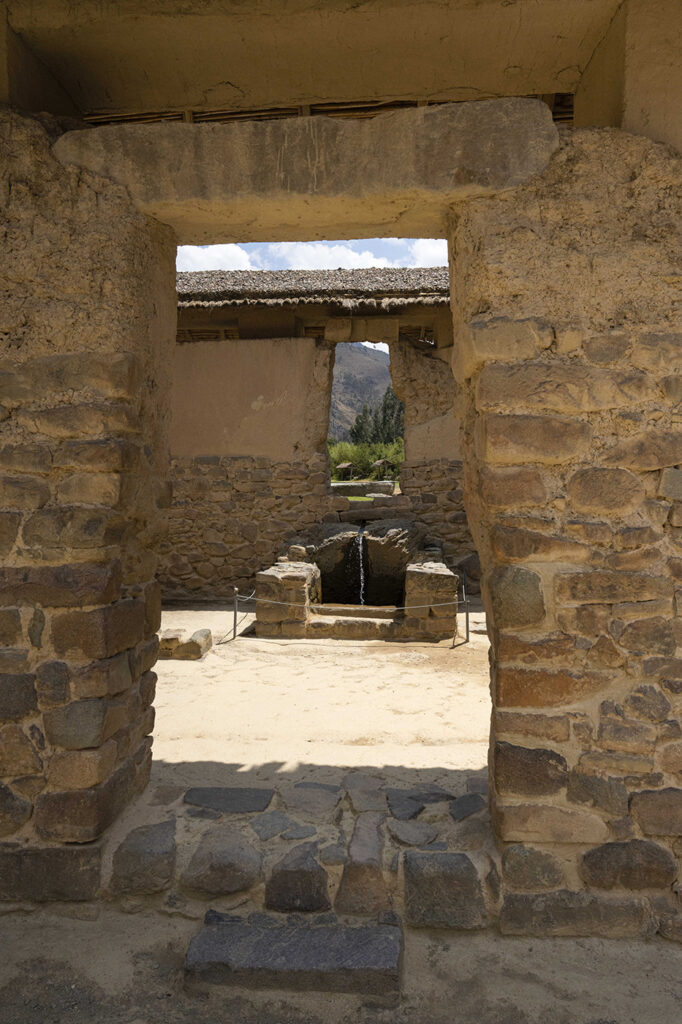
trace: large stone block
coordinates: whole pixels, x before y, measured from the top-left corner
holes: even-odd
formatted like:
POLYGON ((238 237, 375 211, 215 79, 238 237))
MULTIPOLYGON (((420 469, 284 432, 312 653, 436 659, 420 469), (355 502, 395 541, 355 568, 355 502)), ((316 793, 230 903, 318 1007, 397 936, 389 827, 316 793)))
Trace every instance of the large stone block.
POLYGON ((593 550, 588 546, 568 538, 550 535, 536 531, 515 527, 497 526, 492 529, 491 539, 495 556, 502 561, 519 561, 524 560, 558 562, 565 562, 579 564, 591 561, 594 556, 593 550))
POLYGON ((526 796, 540 796, 559 792, 567 786, 567 760, 555 751, 541 748, 528 748, 514 745, 504 742, 497 742, 494 751, 494 776, 497 792, 503 794, 516 794, 526 796))
POLYGON ((682 789, 670 787, 659 790, 646 790, 633 794, 630 800, 630 809, 642 830, 646 835, 677 836, 682 835, 682 789))
POLYGON ((466 854, 458 853, 407 851, 404 856, 404 866, 406 918, 410 926, 470 930, 486 927, 488 919, 481 880, 474 864, 466 854))
POLYGON ((0 836, 7 836, 15 833, 24 825, 31 815, 32 811, 31 803, 12 790, 9 786, 0 783, 0 836))
POLYGON ((568 483, 567 494, 570 505, 580 512, 597 515, 607 513, 622 516, 639 506, 645 498, 645 491, 641 479, 625 469, 591 468, 580 470, 572 476, 568 483))
POLYGON ((526 845, 515 844, 505 847, 502 857, 502 868, 505 884, 515 889, 535 891, 558 889, 564 883, 564 870, 559 860, 550 853, 526 845))
POLYGON ((227 235, 258 240, 272 238, 273 223, 281 223, 281 202, 287 201, 289 223, 299 223, 299 237, 309 239, 323 221, 341 237, 362 222, 366 231, 379 230, 401 209, 401 230, 420 236, 442 232, 445 214, 458 199, 513 186, 544 169, 559 140, 547 106, 533 100, 506 98, 470 104, 444 104, 397 111, 367 119, 285 119, 260 123, 252 121, 207 125, 125 125, 65 133, 54 144, 57 159, 87 169, 125 186, 141 211, 174 227, 180 240, 201 243, 220 240, 227 235), (275 166, 269 158, 274 151, 283 155, 275 166), (329 225, 329 209, 334 209, 333 225, 329 225))
POLYGON ((70 750, 79 750, 101 746, 109 737, 127 722, 127 711, 124 705, 101 699, 94 698, 75 702, 44 712, 44 722, 47 738, 54 746, 70 750))
POLYGON ((0 847, 0 901, 80 901, 94 899, 100 886, 101 848, 99 842, 81 846, 66 846, 38 847, 24 844, 2 843, 0 847))
POLYGON ((498 567, 491 572, 488 581, 493 611, 494 624, 497 629, 520 628, 537 624, 545 618, 545 608, 541 577, 536 573, 522 567, 498 567))
POLYGON ((634 345, 630 358, 633 365, 652 372, 663 374, 669 372, 671 368, 680 366, 682 359, 682 333, 648 333, 639 338, 634 345))
POLYGON ((50 499, 50 490, 48 484, 40 478, 32 478, 25 475, 15 477, 7 476, 0 476, 0 507, 7 509, 17 509, 26 510, 41 509, 50 499))
POLYGON ((548 492, 541 473, 535 469, 523 467, 495 468, 485 467, 481 473, 479 486, 482 500, 486 506, 502 508, 519 508, 529 506, 543 506, 547 500, 548 492))
POLYGON ((568 715, 559 715, 529 714, 505 711, 496 711, 495 716, 495 736, 513 735, 536 738, 558 742, 567 742, 570 737, 570 720, 568 715))
POLYGON ((620 817, 627 815, 628 809, 628 791, 621 779, 605 776, 576 767, 569 772, 567 792, 567 797, 569 801, 599 808, 610 814, 620 817))
POLYGON ((608 841, 609 833, 606 823, 597 815, 584 811, 558 806, 538 804, 518 804, 514 805, 497 805, 496 812, 499 834, 505 842, 566 843, 598 843, 608 841))
POLYGON ((623 571, 594 570, 578 573, 558 573, 555 579, 555 592, 557 600, 562 603, 599 604, 610 604, 620 602, 634 602, 654 600, 671 595, 672 587, 670 580, 641 573, 623 571))
POLYGON ((0 556, 4 557, 11 551, 18 533, 18 529, 21 521, 21 515, 19 512, 5 511, 0 511, 0 556))
POLYGON ((58 439, 72 439, 97 438, 105 436, 131 433, 139 430, 139 421, 136 411, 125 403, 113 403, 107 404, 69 404, 41 410, 20 410, 17 416, 19 424, 29 430, 36 431, 48 437, 58 439))
POLYGON ((115 601, 120 596, 121 582, 121 565, 116 561, 105 565, 82 563, 70 565, 30 567, 0 567, 0 603, 10 603, 21 596, 22 601, 53 607, 77 607, 115 601))
POLYGON ((492 464, 510 465, 534 462, 546 465, 560 464, 585 454, 592 439, 592 429, 590 425, 579 420, 560 417, 521 415, 486 414, 481 425, 481 456, 492 464))
POLYGON ((675 880, 679 870, 677 862, 670 851, 652 841, 634 840, 626 842, 615 842, 607 843, 586 852, 582 857, 580 871, 583 879, 587 885, 605 889, 621 888, 632 890, 659 888, 668 888, 675 880))
POLYGON ((265 888, 265 906, 269 909, 284 913, 323 911, 329 909, 330 905, 328 890, 328 874, 315 857, 316 843, 305 843, 291 850, 275 863, 265 888))
POLYGON ((42 762, 35 745, 19 725, 14 723, 0 727, 0 777, 14 777, 39 775, 42 771, 42 762))
POLYGON ((212 915, 207 924, 191 941, 185 963, 185 979, 193 988, 207 984, 230 985, 260 990, 267 989, 356 993, 364 997, 398 995, 400 990, 400 974, 402 954, 402 932, 399 927, 383 925, 354 927, 338 924, 314 925, 300 924, 276 927, 269 922, 249 922, 212 915))
POLYGON ((682 431, 672 431, 660 428, 653 428, 631 436, 619 443, 604 456, 605 465, 625 468, 641 472, 650 471, 682 464, 682 431))
POLYGON ((89 842, 99 837, 102 833, 115 819, 136 792, 146 784, 149 770, 149 760, 144 747, 126 760, 107 781, 98 786, 81 790, 38 794, 35 805, 34 818, 38 834, 44 839, 78 843, 89 842), (138 764, 138 757, 145 754, 143 762, 138 764))
POLYGON ((0 677, 0 721, 18 721, 37 711, 37 699, 34 675, 25 673, 21 674, 8 674, 2 673, 0 677))
POLYGON ((50 758, 47 771, 48 782, 54 790, 68 790, 87 789, 103 783, 112 773, 116 764, 118 749, 115 741, 111 739, 94 749, 55 751, 50 758))
POLYGON ((366 915, 385 909, 388 905, 388 896, 382 870, 382 859, 383 841, 380 830, 385 817, 384 813, 368 811, 358 814, 349 846, 348 859, 344 867, 342 878, 335 900, 335 908, 341 913, 366 915))
POLYGON ((203 837, 181 879, 182 885, 191 890, 213 895, 228 894, 250 889, 261 879, 262 855, 239 832, 229 825, 218 825, 209 830, 203 837))
POLYGON ((648 618, 636 620, 628 623, 617 638, 619 645, 629 651, 639 654, 671 656, 675 654, 677 645, 672 621, 661 617, 648 618))
POLYGON ((126 893, 130 894, 153 893, 162 891, 171 884, 175 863, 176 852, 175 837, 175 819, 170 819, 160 823, 139 827, 130 832, 114 852, 110 888, 114 894, 126 893))
POLYGON ((585 670, 572 672, 564 670, 541 670, 499 667, 495 672, 494 681, 497 706, 501 708, 513 707, 544 708, 558 707, 575 703, 600 691, 608 685, 609 679, 600 673, 585 670))
POLYGON ((500 931, 506 935, 551 936, 595 936, 619 938, 634 937, 650 934, 654 926, 648 903, 644 898, 608 897, 584 891, 560 890, 552 893, 520 894, 507 894, 502 905, 499 922, 500 931))
POLYGON ((576 361, 561 362, 555 359, 547 362, 531 361, 509 364, 497 363, 483 367, 477 384, 476 393, 477 408, 481 410, 505 409, 514 411, 525 408, 534 412, 541 411, 575 414, 627 407, 649 400, 654 392, 646 374, 635 371, 599 370, 576 361))
POLYGON ((115 513, 107 509, 72 507, 50 507, 31 514, 24 525, 22 534, 24 543, 34 552, 38 551, 45 557, 61 557, 65 547, 80 550, 95 550, 100 553, 101 549, 117 543, 122 536, 124 524, 115 518, 115 513))
POLYGON ((40 390, 46 393, 63 393, 68 395, 84 390, 105 398, 137 398, 140 381, 140 370, 138 358, 130 353, 118 352, 103 353, 95 351, 84 351, 75 353, 59 353, 37 357, 24 364, 23 370, 30 388, 40 390))
POLYGON ((125 599, 116 603, 85 612, 73 611, 55 616, 52 625, 52 639, 57 654, 64 655, 70 653, 79 654, 92 659, 108 658, 126 649, 133 647, 143 639, 144 629, 144 606, 141 600, 125 599))
POLYGON ((131 671, 129 653, 126 651, 111 658, 96 661, 82 668, 73 670, 71 674, 71 690, 73 697, 77 700, 83 700, 88 698, 105 697, 113 696, 126 690, 132 685, 133 679, 131 671))

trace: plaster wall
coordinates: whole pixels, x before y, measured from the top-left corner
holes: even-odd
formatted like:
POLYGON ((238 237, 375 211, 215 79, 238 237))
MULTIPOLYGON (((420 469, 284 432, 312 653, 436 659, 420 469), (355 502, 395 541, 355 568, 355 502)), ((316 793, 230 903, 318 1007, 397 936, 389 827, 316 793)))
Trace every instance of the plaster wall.
POLYGON ((178 457, 201 455, 238 456, 264 456, 274 461, 304 460, 307 456, 325 450, 334 349, 312 338, 269 338, 256 340, 241 339, 190 343, 176 346, 172 398, 170 445, 172 455, 178 457))

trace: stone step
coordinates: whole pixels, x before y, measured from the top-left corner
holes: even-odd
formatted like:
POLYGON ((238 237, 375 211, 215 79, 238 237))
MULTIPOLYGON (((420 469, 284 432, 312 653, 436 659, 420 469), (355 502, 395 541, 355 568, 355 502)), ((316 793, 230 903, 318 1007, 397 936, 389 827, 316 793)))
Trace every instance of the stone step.
POLYGON ((392 619, 397 616, 396 606, 375 606, 351 604, 346 605, 340 604, 321 604, 314 606, 314 615, 319 616, 333 616, 345 618, 359 618, 392 619))
POLYGON ((362 617, 356 616, 312 615, 308 624, 308 636, 318 638, 347 639, 389 639, 399 636, 403 621, 402 617, 396 618, 362 617))
POLYGON ((395 925, 375 925, 349 926, 340 924, 290 923, 282 925, 261 914, 257 922, 209 912, 202 930, 191 940, 185 959, 185 982, 192 991, 206 992, 215 984, 255 989, 277 989, 299 991, 341 992, 384 997, 397 997, 399 993, 403 940, 401 928, 395 925))

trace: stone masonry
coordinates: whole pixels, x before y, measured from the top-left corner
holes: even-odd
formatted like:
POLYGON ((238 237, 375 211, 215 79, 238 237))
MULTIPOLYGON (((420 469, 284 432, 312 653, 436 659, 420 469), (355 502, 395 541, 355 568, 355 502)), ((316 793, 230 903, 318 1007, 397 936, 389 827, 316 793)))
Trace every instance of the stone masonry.
POLYGON ((3 225, 3 282, 0 348, 0 838, 31 844, 33 861, 25 866, 38 891, 43 882, 65 898, 78 889, 81 871, 86 884, 99 853, 96 844, 80 852, 48 843, 87 843, 97 838, 148 780, 150 758, 160 593, 151 546, 157 543, 165 491, 165 447, 168 374, 166 347, 174 336, 173 237, 168 230, 136 212, 125 190, 86 172, 63 168, 51 154, 49 137, 41 125, 6 112, 0 115, 0 202, 3 225))
POLYGON ((494 724, 491 771, 494 822, 503 853, 502 931, 519 934, 628 934, 656 927, 652 912, 665 932, 680 911, 676 889, 682 834, 682 622, 680 615, 682 568, 682 332, 679 318, 681 163, 663 146, 612 131, 569 132, 544 177, 511 196, 472 202, 453 219, 451 268, 458 338, 452 366, 466 399, 465 501, 484 571, 484 594, 492 643, 494 724))

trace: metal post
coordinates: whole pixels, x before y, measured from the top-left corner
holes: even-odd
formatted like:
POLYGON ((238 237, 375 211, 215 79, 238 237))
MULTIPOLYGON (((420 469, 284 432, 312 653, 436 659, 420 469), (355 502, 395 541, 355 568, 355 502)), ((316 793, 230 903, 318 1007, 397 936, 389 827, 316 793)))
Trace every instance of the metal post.
POLYGON ((234 604, 233 627, 233 641, 236 637, 237 631, 238 601, 239 596, 237 587, 233 587, 234 597, 234 604))

